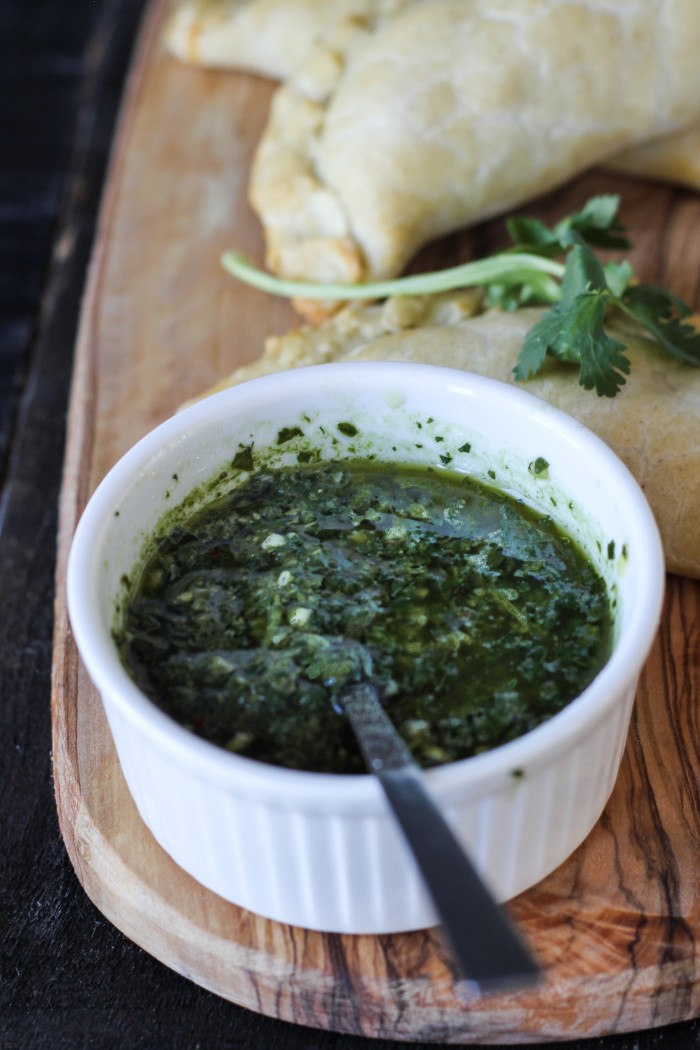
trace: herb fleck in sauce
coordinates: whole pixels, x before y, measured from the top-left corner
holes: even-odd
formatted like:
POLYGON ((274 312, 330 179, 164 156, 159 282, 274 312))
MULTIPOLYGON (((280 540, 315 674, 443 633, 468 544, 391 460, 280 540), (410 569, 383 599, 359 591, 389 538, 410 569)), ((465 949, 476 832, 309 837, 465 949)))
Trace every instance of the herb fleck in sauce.
POLYGON ((455 473, 359 462, 305 466, 257 472, 228 496, 209 505, 160 540, 128 602, 117 638, 125 663, 141 688, 175 719, 216 744, 264 762, 318 771, 361 772, 365 770, 351 731, 332 704, 343 685, 369 677, 381 686, 387 708, 420 764, 430 766, 478 753, 520 736, 560 710, 591 681, 610 653, 610 610, 603 582, 583 554, 553 523, 507 497, 455 473))

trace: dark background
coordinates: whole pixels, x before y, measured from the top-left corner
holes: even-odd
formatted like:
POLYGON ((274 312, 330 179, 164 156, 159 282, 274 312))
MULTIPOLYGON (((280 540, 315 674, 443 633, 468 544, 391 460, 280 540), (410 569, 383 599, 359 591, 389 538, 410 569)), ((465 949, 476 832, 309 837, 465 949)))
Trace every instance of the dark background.
MULTIPOLYGON (((53 582, 57 510, 73 347, 83 285, 122 83, 145 0, 0 0, 0 664, 0 1049, 5 1050, 220 1048, 279 1050, 389 1050, 408 1045, 311 1030, 261 1017, 213 996, 163 966, 117 932, 86 898, 68 861, 58 829, 51 776, 50 689, 53 582)), ((576 1050, 654 1050, 700 1046, 700 1024, 694 1021, 662 1030, 551 1046, 576 1050)))

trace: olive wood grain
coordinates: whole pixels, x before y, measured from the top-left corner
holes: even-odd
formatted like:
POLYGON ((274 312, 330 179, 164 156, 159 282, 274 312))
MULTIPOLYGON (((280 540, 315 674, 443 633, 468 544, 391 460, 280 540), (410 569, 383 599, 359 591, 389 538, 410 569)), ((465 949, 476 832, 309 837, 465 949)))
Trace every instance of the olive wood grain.
MULTIPOLYGON (((700 636, 700 584, 670 577, 662 628, 642 678, 620 777, 603 816, 585 843, 552 875, 508 905, 547 971, 545 987, 466 1003, 455 994, 454 973, 433 930, 377 938, 325 935, 277 925, 230 905, 199 886, 170 860, 143 825, 127 792, 98 697, 77 658, 63 596, 67 553, 77 519, 88 496, 104 473, 130 445, 185 400, 260 352, 263 338, 297 323, 288 304, 234 284, 218 267, 219 252, 235 245, 261 260, 261 234, 245 200, 251 150, 262 128, 273 85, 251 76, 187 70, 164 54, 158 37, 166 4, 157 0, 146 20, 122 112, 83 309, 77 350, 61 505, 53 692, 54 775, 59 818, 68 853, 87 894, 116 926, 168 966, 224 997, 270 1016, 338 1031, 403 1040, 458 1044, 528 1042, 630 1031, 693 1017, 700 1013, 696 936, 700 933, 700 636)), ((544 218, 558 217, 598 191, 620 191, 635 243, 633 260, 644 279, 662 283, 697 306, 700 301, 700 200, 689 193, 595 172, 535 205, 544 218)), ((423 267, 449 264, 498 247, 503 233, 497 222, 428 247, 416 264, 423 267)))

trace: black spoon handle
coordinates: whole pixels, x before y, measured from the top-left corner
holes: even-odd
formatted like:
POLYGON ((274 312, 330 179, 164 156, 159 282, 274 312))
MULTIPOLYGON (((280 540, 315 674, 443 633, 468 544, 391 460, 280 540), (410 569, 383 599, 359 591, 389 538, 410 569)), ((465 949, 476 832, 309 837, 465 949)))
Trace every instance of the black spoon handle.
POLYGON ((502 909, 496 903, 428 792, 421 772, 381 704, 376 688, 367 682, 344 690, 341 703, 354 731, 367 766, 379 778, 388 801, 412 851, 442 923, 447 941, 464 976, 480 993, 501 991, 531 984, 541 978, 541 970, 502 909))

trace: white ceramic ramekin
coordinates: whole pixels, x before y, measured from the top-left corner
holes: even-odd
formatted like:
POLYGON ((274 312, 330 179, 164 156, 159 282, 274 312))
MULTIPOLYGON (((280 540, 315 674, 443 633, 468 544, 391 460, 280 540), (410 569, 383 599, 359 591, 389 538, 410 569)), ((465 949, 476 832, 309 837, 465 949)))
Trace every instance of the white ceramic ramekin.
POLYGON ((520 495, 559 520, 581 541, 605 578, 616 611, 613 656, 586 691, 552 719, 521 738, 488 753, 428 771, 429 786, 497 897, 503 901, 537 882, 566 858, 591 830, 612 791, 622 754, 638 676, 652 644, 661 611, 664 571, 660 539, 646 500, 628 470, 596 436, 562 413, 520 389, 451 369, 395 363, 356 363, 306 368, 264 378, 218 393, 170 419, 138 443, 108 474, 89 502, 75 535, 68 571, 69 612, 78 649, 102 698, 127 783, 142 817, 162 847, 192 876, 226 899, 275 920, 320 930, 355 933, 395 932, 429 926, 436 918, 412 859, 387 810, 381 790, 371 777, 318 774, 276 768, 232 754, 196 737, 170 719, 140 692, 120 663, 111 635, 123 575, 133 572, 147 535, 194 489, 228 466, 241 447, 253 446, 255 455, 281 462, 296 461, 295 442, 311 443, 329 457, 363 456, 371 450, 381 459, 450 465, 520 495), (277 444, 283 427, 299 427, 305 436, 277 444), (338 422, 352 422, 359 432, 353 437, 337 429, 338 422))

